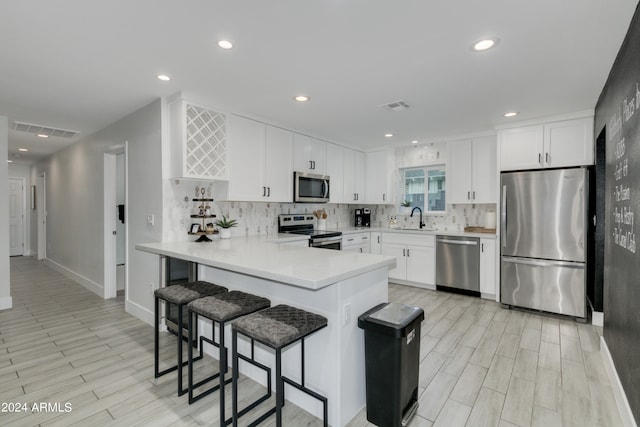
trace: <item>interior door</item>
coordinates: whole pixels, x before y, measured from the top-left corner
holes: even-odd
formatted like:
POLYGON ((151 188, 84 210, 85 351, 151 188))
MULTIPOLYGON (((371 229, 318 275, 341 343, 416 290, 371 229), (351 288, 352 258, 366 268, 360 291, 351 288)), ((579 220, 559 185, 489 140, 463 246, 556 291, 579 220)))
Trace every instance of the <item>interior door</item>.
POLYGON ((10 246, 10 256, 20 256, 24 254, 24 188, 23 181, 20 179, 9 178, 9 224, 10 246))

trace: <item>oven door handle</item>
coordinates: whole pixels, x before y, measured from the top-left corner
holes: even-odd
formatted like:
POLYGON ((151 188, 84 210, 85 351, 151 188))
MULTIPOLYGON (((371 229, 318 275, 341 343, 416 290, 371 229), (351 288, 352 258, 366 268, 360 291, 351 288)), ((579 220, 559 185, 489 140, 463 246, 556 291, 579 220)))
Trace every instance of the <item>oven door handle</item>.
POLYGON ((339 236, 332 236, 334 237, 316 238, 311 239, 311 244, 314 245, 319 243, 320 244, 324 244, 336 242, 341 242, 343 237, 339 236))

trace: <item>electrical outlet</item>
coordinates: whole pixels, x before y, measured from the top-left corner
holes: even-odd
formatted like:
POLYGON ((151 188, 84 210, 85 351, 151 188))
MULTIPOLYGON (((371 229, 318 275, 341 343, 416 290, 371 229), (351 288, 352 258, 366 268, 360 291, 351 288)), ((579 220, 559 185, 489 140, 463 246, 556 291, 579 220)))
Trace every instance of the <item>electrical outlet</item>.
POLYGON ((351 321, 352 312, 351 308, 351 304, 345 304, 343 308, 343 326, 344 326, 348 325, 351 321))
POLYGON ((146 220, 149 225, 153 226, 155 221, 155 216, 152 214, 147 214, 146 216, 146 220))

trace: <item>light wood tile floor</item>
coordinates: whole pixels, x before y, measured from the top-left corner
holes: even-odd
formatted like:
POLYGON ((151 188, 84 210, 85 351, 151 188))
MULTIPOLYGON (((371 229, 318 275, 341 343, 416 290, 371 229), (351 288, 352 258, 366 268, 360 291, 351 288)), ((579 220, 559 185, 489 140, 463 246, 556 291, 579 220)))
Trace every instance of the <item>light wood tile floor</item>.
MULTIPOLYGON (((105 301, 30 257, 11 258, 11 291, 15 308, 0 312, 0 402, 27 403, 30 410, 32 403, 71 404, 71 412, 26 412, 0 413, 0 426, 62 425, 103 426, 218 425, 219 402, 217 392, 192 405, 187 405, 186 396, 177 397, 175 373, 153 379, 153 329, 125 312, 122 297, 105 301)), ((501 308, 495 302, 390 284, 390 300, 420 306, 425 310, 426 318, 422 325, 420 380, 420 409, 410 425, 416 427, 436 425, 441 426, 617 426, 621 424, 605 369, 599 353, 599 338, 593 326, 501 308)), ((320 421, 289 403, 285 408, 285 426, 321 425, 320 421)), ((264 391, 252 380, 242 379, 243 399, 252 399, 264 391)), ((175 355, 174 337, 163 333, 163 360, 172 361, 175 355)), ((350 423, 351 427, 370 426, 363 411, 350 423)), ((215 362, 209 358, 205 366, 200 364, 197 374, 205 375, 204 369, 215 369, 215 362)), ((243 426, 251 420, 249 416, 242 420, 243 426)), ((265 425, 274 425, 273 416, 265 425)))

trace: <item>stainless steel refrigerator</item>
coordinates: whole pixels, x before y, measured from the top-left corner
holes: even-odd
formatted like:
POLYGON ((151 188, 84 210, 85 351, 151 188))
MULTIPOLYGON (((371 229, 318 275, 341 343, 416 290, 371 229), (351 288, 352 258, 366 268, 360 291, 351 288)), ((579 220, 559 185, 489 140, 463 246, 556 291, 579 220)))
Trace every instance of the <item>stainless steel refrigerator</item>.
POLYGON ((586 318, 586 250, 588 202, 588 170, 584 168, 563 169, 502 173, 501 180, 501 300, 503 304, 523 307, 582 318, 586 318))

